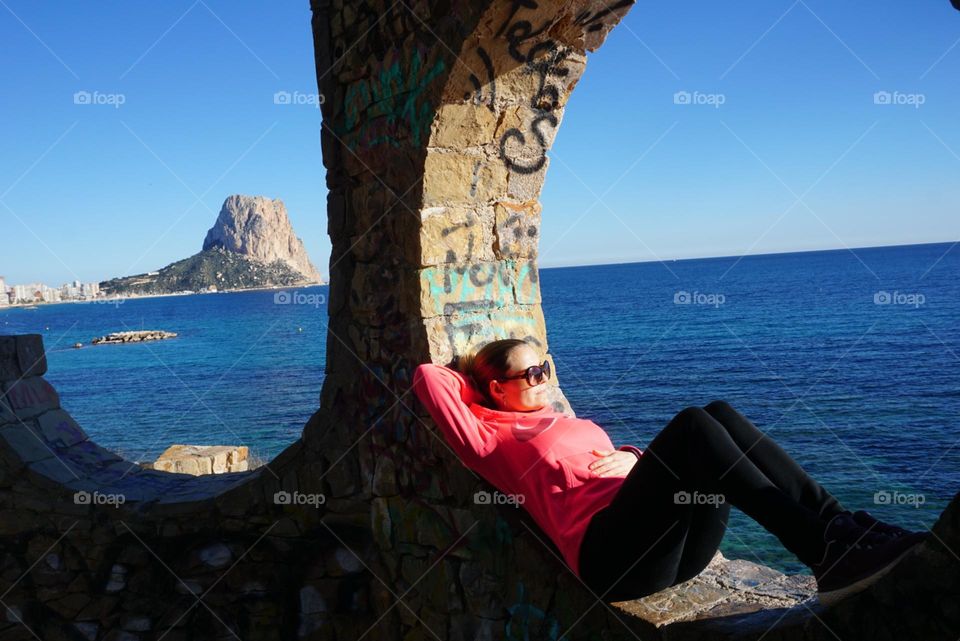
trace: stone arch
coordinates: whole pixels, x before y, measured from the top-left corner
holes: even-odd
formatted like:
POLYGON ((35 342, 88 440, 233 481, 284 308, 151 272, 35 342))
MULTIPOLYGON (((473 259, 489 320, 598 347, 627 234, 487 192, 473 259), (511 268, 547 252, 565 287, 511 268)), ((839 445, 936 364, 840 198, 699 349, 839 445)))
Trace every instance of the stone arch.
MULTIPOLYGON (((602 607, 566 569, 531 520, 507 508, 472 505, 471 496, 486 483, 460 465, 409 392, 413 367, 427 360, 440 363, 489 338, 524 336, 549 353, 535 265, 540 218, 539 195, 565 103, 585 68, 586 52, 596 50, 633 3, 613 0, 436 0, 417 2, 311 0, 318 86, 324 97, 322 143, 328 194, 328 230, 332 243, 326 377, 317 409, 298 440, 260 471, 201 478, 142 471, 107 477, 125 464, 91 442, 60 407, 55 391, 43 380, 46 365, 39 336, 0 337, 0 592, 6 613, 0 632, 4 638, 120 638, 209 639, 374 638, 712 638, 718 634, 757 639, 775 625, 779 639, 819 639, 877 629, 913 638, 960 627, 953 604, 960 589, 950 549, 960 549, 960 498, 954 500, 933 529, 943 547, 927 544, 874 588, 827 612, 795 604, 810 594, 810 583, 751 564, 718 559, 702 577, 646 599, 602 607), (100 490, 131 497, 121 506, 75 503, 74 492, 100 490), (279 493, 324 497, 320 506, 276 499, 279 493), (62 465, 83 473, 65 477, 62 465)), ((557 410, 574 413, 554 379, 550 399, 557 410)))

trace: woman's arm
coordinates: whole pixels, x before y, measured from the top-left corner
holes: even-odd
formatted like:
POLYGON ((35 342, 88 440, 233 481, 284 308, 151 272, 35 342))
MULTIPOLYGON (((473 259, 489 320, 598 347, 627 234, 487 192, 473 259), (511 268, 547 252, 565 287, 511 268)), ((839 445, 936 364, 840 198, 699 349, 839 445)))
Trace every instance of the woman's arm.
POLYGON ((413 377, 413 390, 443 433, 446 440, 462 460, 484 457, 494 450, 497 444, 496 429, 485 425, 469 410, 469 404, 478 399, 479 394, 465 377, 459 372, 447 367, 430 363, 417 365, 413 377))

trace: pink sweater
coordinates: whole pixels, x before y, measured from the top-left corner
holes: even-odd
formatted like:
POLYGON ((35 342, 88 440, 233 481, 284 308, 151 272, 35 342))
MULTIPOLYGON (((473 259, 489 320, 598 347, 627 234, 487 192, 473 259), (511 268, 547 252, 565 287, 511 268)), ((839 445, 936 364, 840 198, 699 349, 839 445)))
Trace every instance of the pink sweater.
MULTIPOLYGON (((599 457, 590 450, 613 450, 614 446, 604 430, 591 421, 572 417, 557 412, 548 406, 531 412, 494 410, 477 403, 483 398, 473 385, 457 370, 426 362, 414 370, 413 389, 444 435, 446 441, 466 466, 476 472, 503 493, 523 498, 522 505, 557 546, 569 567, 579 578, 579 548, 591 517, 610 503, 623 482, 624 476, 599 477, 586 467, 599 457)), ((639 459, 643 451, 630 444, 616 449, 633 452, 639 459)))

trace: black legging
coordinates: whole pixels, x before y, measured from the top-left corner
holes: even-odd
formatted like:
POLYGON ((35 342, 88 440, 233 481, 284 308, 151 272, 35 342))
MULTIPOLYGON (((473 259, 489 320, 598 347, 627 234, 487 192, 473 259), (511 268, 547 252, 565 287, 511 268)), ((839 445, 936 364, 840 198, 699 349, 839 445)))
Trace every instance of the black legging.
POLYGON ((731 504, 742 510, 778 538, 806 566, 821 560, 824 552, 823 531, 827 520, 844 509, 838 500, 811 478, 784 450, 726 402, 714 401, 704 407, 689 407, 679 412, 648 445, 610 504, 593 516, 580 549, 581 578, 598 596, 608 601, 636 599, 692 578, 701 572, 714 556, 725 531, 731 504))

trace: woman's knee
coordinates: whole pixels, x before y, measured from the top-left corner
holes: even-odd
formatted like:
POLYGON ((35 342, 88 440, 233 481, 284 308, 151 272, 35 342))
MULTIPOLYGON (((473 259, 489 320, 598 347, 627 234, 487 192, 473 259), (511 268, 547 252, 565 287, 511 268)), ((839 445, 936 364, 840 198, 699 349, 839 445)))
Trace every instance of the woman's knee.
POLYGON ((705 406, 704 409, 711 414, 720 413, 728 413, 734 411, 733 407, 726 401, 721 399, 717 399, 712 401, 705 406))
POLYGON ((690 429, 695 430, 706 430, 713 429, 720 424, 717 421, 704 407, 694 406, 688 406, 679 412, 677 415, 678 422, 690 429))
POLYGON ((702 421, 706 418, 709 418, 709 414, 706 412, 705 408, 693 405, 684 408, 675 415, 679 418, 695 422, 702 421))

